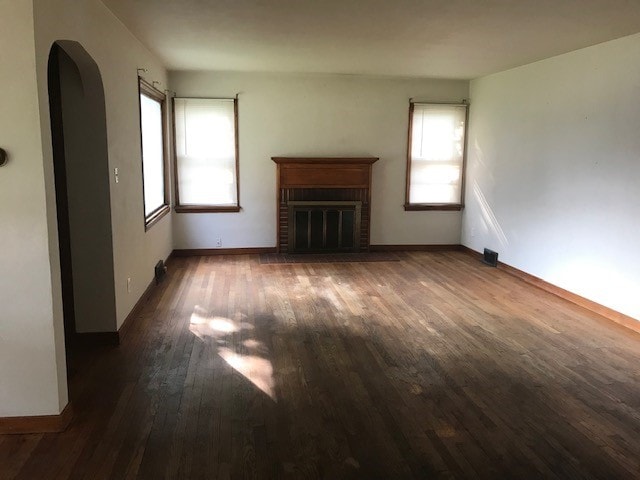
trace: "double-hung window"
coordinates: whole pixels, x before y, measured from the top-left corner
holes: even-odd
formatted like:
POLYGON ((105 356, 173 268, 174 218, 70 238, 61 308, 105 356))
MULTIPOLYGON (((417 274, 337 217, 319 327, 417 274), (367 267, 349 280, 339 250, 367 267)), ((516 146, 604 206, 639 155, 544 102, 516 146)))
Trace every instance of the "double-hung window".
POLYGON ((464 104, 442 104, 410 103, 409 132, 405 210, 458 210, 462 208, 464 177, 465 143, 468 105, 464 104))
POLYGON ((165 130, 164 126, 165 112, 165 95, 140 78, 139 84, 140 118, 142 159, 145 226, 149 228, 169 211, 168 197, 167 158, 165 154, 165 130))
POLYGON ((176 193, 177 201, 176 212, 239 212, 237 110, 237 99, 185 98, 175 98, 174 103, 176 170, 176 193))

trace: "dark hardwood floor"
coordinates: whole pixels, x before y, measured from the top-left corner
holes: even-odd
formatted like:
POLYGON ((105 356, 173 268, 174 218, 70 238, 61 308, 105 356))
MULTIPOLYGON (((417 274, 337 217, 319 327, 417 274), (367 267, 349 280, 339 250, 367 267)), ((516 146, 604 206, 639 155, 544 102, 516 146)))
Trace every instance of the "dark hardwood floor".
POLYGON ((121 346, 74 352, 70 393, 76 413, 69 429, 61 434, 0 436, 0 479, 242 478, 331 479, 477 478, 500 479, 557 478, 640 479, 640 336, 457 252, 443 253, 402 253, 400 262, 308 264, 260 264, 257 256, 220 256, 173 259, 167 280, 156 290, 121 346))

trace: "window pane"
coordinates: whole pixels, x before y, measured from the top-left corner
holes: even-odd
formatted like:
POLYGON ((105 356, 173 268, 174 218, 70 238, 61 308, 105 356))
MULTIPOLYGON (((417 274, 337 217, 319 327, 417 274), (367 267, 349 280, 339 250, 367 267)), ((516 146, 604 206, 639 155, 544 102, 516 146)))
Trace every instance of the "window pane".
POLYGON ((409 203, 424 204, 457 204, 461 202, 462 169, 463 165, 466 115, 466 106, 444 105, 414 104, 412 121, 411 168, 409 191, 409 203))
POLYGON ((461 164, 440 164, 419 160, 412 163, 411 178, 410 203, 459 203, 461 194, 461 164))
POLYGON ((140 95, 141 117, 143 171, 145 214, 145 218, 165 204, 164 154, 163 141, 162 108, 161 103, 142 94, 140 95))
POLYGON ((194 99, 176 98, 175 105, 176 144, 179 199, 181 205, 234 206, 238 204, 237 196, 235 110, 234 101, 226 99, 194 99))

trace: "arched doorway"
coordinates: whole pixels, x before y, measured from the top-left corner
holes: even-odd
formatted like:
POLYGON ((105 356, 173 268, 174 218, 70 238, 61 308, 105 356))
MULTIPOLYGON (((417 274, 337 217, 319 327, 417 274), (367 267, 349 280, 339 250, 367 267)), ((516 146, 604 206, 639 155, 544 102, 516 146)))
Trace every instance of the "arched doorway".
POLYGON ((78 337, 84 334, 97 334, 117 331, 113 253, 107 133, 104 92, 101 76, 97 64, 78 42, 63 40, 55 42, 50 51, 48 66, 48 83, 53 153, 65 334, 67 346, 75 344, 78 337))

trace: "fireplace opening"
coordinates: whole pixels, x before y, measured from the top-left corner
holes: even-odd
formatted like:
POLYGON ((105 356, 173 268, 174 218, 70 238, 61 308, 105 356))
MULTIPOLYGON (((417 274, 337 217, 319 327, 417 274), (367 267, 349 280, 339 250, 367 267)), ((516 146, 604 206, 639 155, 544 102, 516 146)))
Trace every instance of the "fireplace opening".
POLYGON ((358 201, 344 202, 336 202, 293 201, 288 203, 289 209, 288 215, 292 222, 288 240, 289 250, 294 253, 307 253, 331 251, 340 252, 359 252, 360 242, 361 213, 362 203, 358 201))

